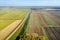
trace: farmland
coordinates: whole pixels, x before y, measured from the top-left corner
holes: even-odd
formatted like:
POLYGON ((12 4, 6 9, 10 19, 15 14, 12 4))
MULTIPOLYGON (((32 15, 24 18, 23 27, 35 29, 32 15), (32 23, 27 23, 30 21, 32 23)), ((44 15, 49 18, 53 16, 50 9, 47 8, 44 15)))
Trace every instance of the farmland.
POLYGON ((16 20, 0 20, 0 30, 2 30, 3 29, 14 21, 16 20))
MULTIPOLYGON (((22 20, 25 16, 27 12, 27 10, 24 12, 22 12, 22 10, 16 9, 12 9, 4 8, 6 9, 1 9, 0 16, 0 28, 1 26, 0 30, 12 23, 12 22, 16 20, 20 20, 21 19, 22 20), (25 13, 25 14, 24 15, 24 13, 25 13), (20 14, 20 15, 19 16, 19 14, 20 14)), ((25 10, 23 10, 23 11, 24 11, 25 10)))
POLYGON ((60 40, 60 20, 59 22, 60 18, 59 19, 60 16, 60 12, 56 11, 58 12, 54 11, 52 11, 39 9, 25 8, 24 9, 20 8, 4 8, 0 9, 0 40, 60 40))
POLYGON ((60 18, 60 11, 58 10, 59 11, 53 10, 55 11, 47 11, 49 12, 54 16, 58 18, 59 20, 60 18))
MULTIPOLYGON (((22 21, 29 11, 29 9, 16 9, 16 8, 13 9, 13 8, 4 8, 4 9, 2 8, 0 13, 0 35, 2 35, 2 36, 0 36, 0 40, 5 39, 5 37, 3 37, 4 34, 3 33, 6 32, 7 34, 10 34, 18 26, 17 24, 20 24, 20 21, 17 21, 17 20, 21 20, 22 21), (11 31, 10 33, 8 33, 9 31, 7 32, 7 30, 10 30, 11 31), (14 23, 16 21, 16 22, 19 22, 19 23, 16 24, 16 23, 14 23), (10 26, 14 24, 15 26, 10 26), (13 30, 10 27, 14 28, 13 30), (1 37, 3 37, 2 39, 1 37), (25 11, 23 12, 23 11, 25 11), (2 31, 4 31, 2 32, 2 31), (16 25, 17 25, 17 26, 16 25), (16 26, 16 27, 15 27, 16 26), (9 29, 8 29, 9 28, 9 29), (11 30, 10 30, 11 29, 11 30)), ((6 38, 8 35, 6 35, 6 38)))

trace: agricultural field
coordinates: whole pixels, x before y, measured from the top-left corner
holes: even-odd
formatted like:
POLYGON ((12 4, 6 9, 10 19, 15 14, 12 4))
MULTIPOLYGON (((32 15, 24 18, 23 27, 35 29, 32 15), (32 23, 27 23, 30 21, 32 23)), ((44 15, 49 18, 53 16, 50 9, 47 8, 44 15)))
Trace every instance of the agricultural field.
POLYGON ((60 20, 58 16, 60 16, 59 13, 60 12, 51 11, 39 9, 35 8, 36 9, 28 8, 23 8, 25 9, 19 8, 3 8, 1 9, 0 10, 0 40, 60 40, 60 21, 58 20, 60 20))
POLYGON ((0 30, 1 30, 16 20, 20 20, 21 18, 21 20, 25 17, 28 12, 28 10, 22 9, 16 9, 4 8, 5 9, 0 9, 1 10, 0 15, 0 28, 1 26, 0 30), (26 12, 23 12, 24 11, 26 12))
POLYGON ((47 17, 47 12, 42 12, 43 16, 50 27, 59 27, 59 23, 58 25, 53 19, 48 16, 47 17))
POLYGON ((8 34, 10 34, 20 23, 21 22, 22 22, 24 18, 25 18, 29 11, 29 9, 22 9, 10 8, 1 8, 0 11, 0 36, 1 34, 0 39, 1 40, 8 36, 8 34), (3 33, 6 32, 7 34, 7 35, 3 33), (8 30, 12 31, 10 32, 6 30, 8 30), (5 35, 5 37, 2 36, 5 35), (11 28, 12 26, 12 30, 11 28), (23 11, 24 11, 24 12, 23 13, 23 11), (1 37, 2 37, 2 38, 1 39, 1 37))
POLYGON ((16 20, 0 20, 0 31, 10 24, 16 20))
POLYGON ((60 20, 60 10, 53 10, 51 11, 52 10, 48 11, 50 13, 54 16, 60 20))

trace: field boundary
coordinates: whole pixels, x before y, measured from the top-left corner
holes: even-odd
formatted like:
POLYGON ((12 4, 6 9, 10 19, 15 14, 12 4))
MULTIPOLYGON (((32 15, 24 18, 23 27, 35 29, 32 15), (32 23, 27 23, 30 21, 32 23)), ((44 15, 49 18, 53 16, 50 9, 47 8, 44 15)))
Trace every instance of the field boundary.
POLYGON ((12 34, 13 36, 15 32, 16 33, 18 29, 19 31, 19 27, 21 31, 22 27, 21 27, 25 21, 29 13, 27 13, 27 16, 23 18, 22 22, 18 25, 16 29, 14 29, 14 31, 6 38, 5 39, 5 40, 9 40, 12 36, 12 34))
POLYGON ((9 35, 16 27, 17 26, 18 26, 19 23, 21 23, 21 20, 17 20, 15 21, 8 26, 4 29, 0 31, 0 40, 4 40, 8 35, 9 37, 9 35), (17 24, 18 25, 16 25, 16 24, 17 24), (11 28, 10 29, 10 27, 11 27, 11 28))
POLYGON ((52 19, 57 23, 60 25, 60 23, 59 19, 57 19, 54 15, 53 17, 51 13, 50 15, 49 11, 48 13, 45 14, 52 19))

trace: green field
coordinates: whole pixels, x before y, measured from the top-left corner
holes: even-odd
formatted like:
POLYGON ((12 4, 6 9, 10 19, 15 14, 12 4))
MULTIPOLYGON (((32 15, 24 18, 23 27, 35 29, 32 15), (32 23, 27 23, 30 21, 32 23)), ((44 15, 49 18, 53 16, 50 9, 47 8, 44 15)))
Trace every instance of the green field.
POLYGON ((23 19, 26 15, 28 13, 29 9, 17 9, 13 8, 15 9, 11 8, 4 8, 3 10, 3 7, 0 11, 0 30, 2 30, 3 29, 16 20, 23 20, 23 19), (23 13, 23 11, 24 11, 24 12, 23 13))
POLYGON ((27 29, 26 28, 28 24, 26 26, 26 22, 25 22, 28 17, 28 14, 25 19, 23 21, 19 26, 20 27, 12 36, 9 40, 16 40, 17 36, 20 36, 18 35, 23 34, 23 36, 25 32, 27 29), (24 25, 25 25, 25 26, 24 27, 24 25), (23 30, 24 29, 26 30, 23 30), (23 33, 23 32, 24 32, 24 33, 23 33))
POLYGON ((4 28, 16 20, 0 20, 0 30, 4 29, 4 28))
MULTIPOLYGON (((23 10, 25 9, 5 9, 4 13, 0 13, 1 17, 0 15, 0 19, 12 19, 14 20, 17 19, 15 20, 20 19, 24 18, 24 16, 28 13, 28 9, 23 10), (24 11, 24 12, 23 13, 23 11, 24 11), (3 14, 4 14, 4 15, 3 16, 3 14)), ((2 12, 3 12, 3 11, 2 10, 2 12)))

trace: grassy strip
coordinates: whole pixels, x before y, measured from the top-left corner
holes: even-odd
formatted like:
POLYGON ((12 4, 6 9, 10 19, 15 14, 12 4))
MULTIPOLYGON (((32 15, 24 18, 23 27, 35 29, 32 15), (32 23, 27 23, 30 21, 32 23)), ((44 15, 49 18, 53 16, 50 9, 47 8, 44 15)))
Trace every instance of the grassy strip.
MULTIPOLYGON (((24 37, 19 39, 22 40, 36 40, 36 38, 31 34, 32 35, 29 34, 24 34, 24 37)), ((29 28, 29 24, 31 20, 29 20, 27 27, 25 30, 26 30, 25 33, 27 33, 27 32, 29 28)), ((38 38, 38 40, 41 39, 43 40, 43 36, 38 36, 37 40, 38 38)), ((36 17, 38 20, 38 17, 34 16, 33 17, 36 17)), ((31 17, 32 18, 32 14, 31 17)))
POLYGON ((45 14, 43 14, 44 17, 49 26, 54 27, 59 27, 59 26, 56 22, 51 19, 45 14))
MULTIPOLYGON (((34 34, 28 34, 28 29, 31 29, 28 27, 26 30, 26 36, 25 34, 23 38, 20 39, 25 40, 45 40, 45 36, 46 37, 44 33, 44 35, 40 35, 37 37, 36 38, 34 34)), ((35 25, 31 26, 35 28, 36 26, 37 28, 39 24, 40 26, 40 21, 37 15, 38 14, 34 14, 34 16, 32 12, 31 18, 30 18, 28 26, 29 26, 30 26, 30 22, 31 22, 35 25), (31 21, 31 19, 34 19, 34 21, 31 21), (35 24, 34 22, 35 20, 35 24)), ((33 28, 33 30, 34 30, 34 29, 33 28)))
POLYGON ((42 27, 43 32, 44 34, 44 38, 45 40, 49 40, 47 35, 44 29, 44 27, 42 27))
POLYGON ((16 20, 0 20, 0 30, 4 29, 4 28, 16 20))
POLYGON ((29 10, 30 9, 23 9, 25 10, 21 9, 17 9, 13 10, 14 9, 9 9, 5 8, 7 9, 2 10, 2 12, 0 12, 0 30, 4 29, 6 27, 14 21, 16 20, 20 20, 21 19, 22 20, 26 15, 29 10), (23 11, 24 11, 24 12, 23 13, 23 11))
POLYGON ((20 39, 20 36, 22 39, 22 36, 23 38, 26 33, 26 29, 30 18, 30 14, 32 13, 29 13, 27 18, 25 22, 24 23, 23 28, 22 26, 22 30, 19 31, 21 31, 17 37, 16 40, 20 39))
POLYGON ((23 22, 18 26, 22 26, 11 36, 12 37, 8 39, 11 40, 16 40, 16 38, 19 34, 21 29, 23 28, 21 27, 25 24, 22 24, 25 22, 23 22))
POLYGON ((21 31, 23 27, 25 21, 27 17, 26 17, 20 25, 19 24, 20 27, 12 36, 9 40, 16 40, 17 37, 21 31))
POLYGON ((8 13, 6 13, 7 11, 3 9, 0 9, 0 17, 8 13))
POLYGON ((7 12, 8 13, 0 17, 0 19, 15 19, 13 20, 18 19, 22 19, 23 16, 24 18, 27 12, 28 12, 26 8, 23 13, 23 10, 17 10, 13 11, 11 10, 7 12), (10 13, 9 14, 9 12, 10 12, 10 13))
POLYGON ((6 14, 4 13, 0 13, 0 17, 6 14))
POLYGON ((59 20, 60 18, 60 12, 58 11, 47 11, 49 12, 54 16, 58 18, 59 20))

